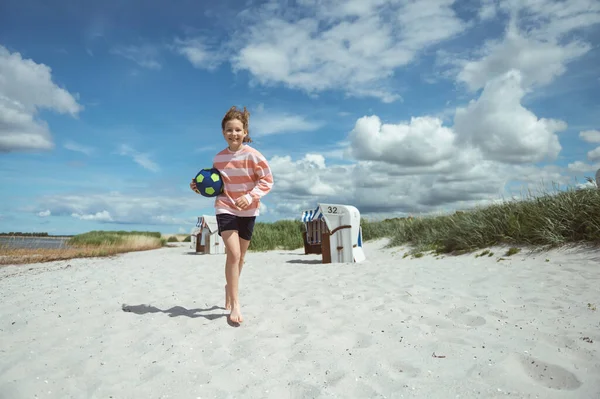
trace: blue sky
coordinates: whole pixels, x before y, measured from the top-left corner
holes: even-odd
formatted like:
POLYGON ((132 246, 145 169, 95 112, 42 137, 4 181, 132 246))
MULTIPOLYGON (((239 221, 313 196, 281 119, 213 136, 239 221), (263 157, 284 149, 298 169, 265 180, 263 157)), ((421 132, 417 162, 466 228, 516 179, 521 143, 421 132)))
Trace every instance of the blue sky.
POLYGON ((365 0, 229 1, 210 2, 188 1, 58 1, 3 0, 0 25, 0 231, 43 231, 52 234, 74 234, 92 230, 149 230, 167 233, 189 232, 199 215, 213 213, 212 200, 193 193, 187 184, 199 169, 211 165, 213 155, 226 146, 220 133, 220 121, 230 105, 249 107, 252 144, 269 159, 275 178, 274 190, 264 199, 261 221, 295 218, 321 201, 355 205, 367 218, 436 213, 488 204, 543 184, 582 185, 600 166, 600 3, 593 0, 453 1, 365 0))

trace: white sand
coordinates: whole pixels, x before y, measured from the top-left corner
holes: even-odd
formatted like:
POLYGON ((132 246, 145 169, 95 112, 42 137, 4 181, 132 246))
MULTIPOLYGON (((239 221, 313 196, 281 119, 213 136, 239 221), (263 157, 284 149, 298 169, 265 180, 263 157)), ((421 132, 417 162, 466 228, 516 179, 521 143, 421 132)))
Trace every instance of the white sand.
POLYGON ((402 258, 404 248, 382 249, 383 240, 366 244, 367 261, 359 264, 320 264, 318 255, 304 255, 302 250, 250 253, 241 279, 241 297, 245 322, 237 328, 228 325, 224 309, 224 255, 190 255, 187 244, 140 253, 125 254, 109 259, 85 259, 0 268, 0 398, 356 398, 600 398, 600 251, 561 250, 532 255, 521 253, 497 263, 505 249, 495 248, 496 256, 476 258, 473 254, 439 259, 429 255, 418 259, 402 258))

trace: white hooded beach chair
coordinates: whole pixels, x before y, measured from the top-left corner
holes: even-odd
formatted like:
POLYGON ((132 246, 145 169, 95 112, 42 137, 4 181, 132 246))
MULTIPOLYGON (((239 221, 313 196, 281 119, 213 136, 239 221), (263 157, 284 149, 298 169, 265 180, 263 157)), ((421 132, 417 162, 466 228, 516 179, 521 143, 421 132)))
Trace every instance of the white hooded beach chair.
POLYGON ((302 219, 306 230, 303 234, 305 254, 314 253, 321 254, 323 263, 342 263, 361 262, 366 259, 363 249, 362 229, 360 225, 360 213, 356 207, 348 205, 334 204, 319 204, 315 210, 303 212, 302 219))
POLYGON ((218 235, 218 227, 216 219, 216 216, 210 215, 204 215, 199 217, 195 227, 192 231, 191 246, 197 252, 208 254, 225 254, 225 246, 221 236, 218 235))

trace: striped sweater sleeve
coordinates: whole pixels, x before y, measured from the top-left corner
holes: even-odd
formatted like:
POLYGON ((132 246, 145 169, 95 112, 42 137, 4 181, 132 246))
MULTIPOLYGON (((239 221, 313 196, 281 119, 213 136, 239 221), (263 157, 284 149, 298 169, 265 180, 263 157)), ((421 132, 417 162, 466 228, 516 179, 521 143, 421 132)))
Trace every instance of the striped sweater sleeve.
POLYGON ((255 200, 258 200, 268 193, 273 188, 273 176, 269 165, 265 157, 256 150, 252 157, 254 173, 257 183, 255 187, 247 194, 246 198, 250 203, 255 200))

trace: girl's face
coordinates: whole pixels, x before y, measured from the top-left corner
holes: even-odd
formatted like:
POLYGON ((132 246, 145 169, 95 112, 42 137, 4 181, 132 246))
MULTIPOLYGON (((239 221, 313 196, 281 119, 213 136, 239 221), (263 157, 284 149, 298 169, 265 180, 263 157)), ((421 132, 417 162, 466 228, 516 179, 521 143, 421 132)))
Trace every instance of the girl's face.
POLYGON ((244 131, 243 123, 238 119, 234 119, 226 122, 225 127, 223 131, 223 135, 229 146, 229 149, 235 151, 241 148, 244 139, 247 135, 247 132, 244 131))

